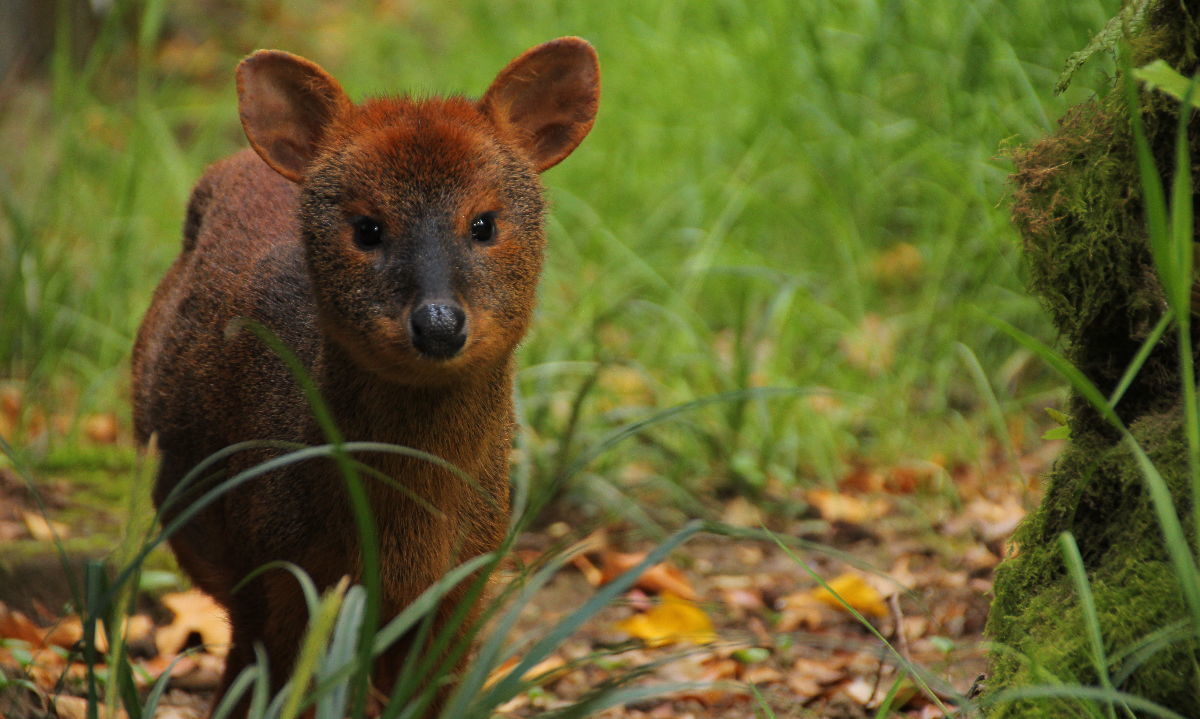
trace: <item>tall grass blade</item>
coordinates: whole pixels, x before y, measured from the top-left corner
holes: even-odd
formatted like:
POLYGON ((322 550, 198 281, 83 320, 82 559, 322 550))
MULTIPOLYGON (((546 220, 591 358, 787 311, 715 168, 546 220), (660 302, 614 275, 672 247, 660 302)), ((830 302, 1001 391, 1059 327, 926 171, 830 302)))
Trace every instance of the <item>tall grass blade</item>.
POLYGON ((530 668, 545 658, 584 623, 620 594, 627 590, 646 569, 660 562, 675 548, 702 529, 703 525, 698 522, 690 522, 656 547, 641 562, 602 588, 582 606, 558 623, 546 636, 527 651, 524 658, 503 678, 487 691, 474 705, 479 710, 495 707, 508 700, 520 690, 522 678, 530 668))
POLYGON ((309 628, 303 639, 290 683, 290 690, 279 719, 293 719, 297 716, 306 696, 309 681, 318 670, 319 661, 325 650, 327 642, 338 620, 338 614, 349 583, 348 578, 343 577, 342 581, 328 591, 320 600, 315 612, 310 610, 309 628))
MULTIPOLYGON (((1101 684, 1104 688, 1111 691, 1115 689, 1109 674, 1109 664, 1103 638, 1099 619, 1085 568, 1073 535, 1064 531, 1059 537, 1059 543, 1070 576, 1075 585, 1091 651, 1094 669, 1101 684)), ((1116 717, 1112 703, 1106 706, 1108 717, 1116 717)), ((1129 713, 1128 707, 1124 708, 1129 713)))
POLYGON ((1108 399, 1108 404, 1116 408, 1123 396, 1138 374, 1153 350, 1157 345, 1172 319, 1173 315, 1168 311, 1161 317, 1142 344, 1135 356, 1126 369, 1114 390, 1108 399))
POLYGON ((339 719, 344 716, 348 695, 347 675, 338 677, 337 669, 354 665, 357 655, 357 644, 360 634, 366 598, 362 585, 353 585, 346 594, 324 659, 320 664, 317 675, 317 689, 312 693, 318 699, 314 719, 339 719), (321 686, 329 687, 322 693, 321 686))
MULTIPOLYGON (((227 327, 227 333, 234 333, 243 327, 249 330, 273 351, 287 366, 290 373, 300 386, 322 432, 330 444, 332 455, 345 484, 358 533, 362 578, 368 594, 360 642, 360 659, 365 667, 369 662, 369 640, 377 629, 381 612, 382 588, 378 527, 359 474, 344 447, 345 441, 315 383, 299 359, 269 328, 253 320, 236 320, 227 327)), ((353 713, 361 713, 365 705, 369 686, 369 672, 363 672, 352 697, 353 713)))

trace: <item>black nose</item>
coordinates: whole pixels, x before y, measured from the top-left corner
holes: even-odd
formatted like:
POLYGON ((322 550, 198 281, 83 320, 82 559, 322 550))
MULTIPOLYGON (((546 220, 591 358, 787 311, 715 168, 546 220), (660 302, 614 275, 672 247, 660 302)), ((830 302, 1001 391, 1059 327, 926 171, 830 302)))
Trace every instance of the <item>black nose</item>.
POLYGON ((461 349, 466 340, 464 311, 454 303, 431 302, 420 306, 411 313, 410 319, 411 333, 413 344, 420 353, 432 358, 445 359, 452 357, 461 349))

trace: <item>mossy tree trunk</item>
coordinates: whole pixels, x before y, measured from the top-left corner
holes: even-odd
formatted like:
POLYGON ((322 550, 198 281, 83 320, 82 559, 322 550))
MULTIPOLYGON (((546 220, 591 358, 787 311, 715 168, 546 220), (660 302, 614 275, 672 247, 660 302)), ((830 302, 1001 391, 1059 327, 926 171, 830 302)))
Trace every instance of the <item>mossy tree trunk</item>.
MULTIPOLYGON (((1049 477, 1045 499, 1013 537, 1017 555, 999 567, 987 632, 995 643, 987 694, 1019 686, 1054 684, 1099 685, 1075 585, 1068 575, 1057 537, 1070 531, 1078 543, 1096 604, 1115 688, 1148 699, 1185 716, 1200 716, 1200 657, 1178 580, 1171 567, 1142 473, 1122 437, 1078 395, 1071 402, 1071 442, 1049 477)), ((1042 299, 1061 334, 1071 361, 1106 394, 1111 393, 1167 306, 1150 252, 1129 112, 1120 77, 1107 94, 1070 110, 1055 134, 1016 154, 1013 218, 1022 235, 1032 291, 1042 299)), ((1115 409, 1166 479, 1187 537, 1195 537, 1177 345, 1169 330, 1115 409)), ((1161 0, 1153 5, 1132 43, 1134 65, 1162 58, 1186 76, 1196 73, 1200 0, 1161 0)), ((1161 94, 1142 93, 1142 114, 1157 166, 1169 188, 1179 104, 1161 94)), ((1003 703, 989 710, 992 717, 1085 716, 1078 701, 1055 699, 1003 703)), ((1192 158, 1200 158, 1200 127, 1193 119, 1189 134, 1192 158)))

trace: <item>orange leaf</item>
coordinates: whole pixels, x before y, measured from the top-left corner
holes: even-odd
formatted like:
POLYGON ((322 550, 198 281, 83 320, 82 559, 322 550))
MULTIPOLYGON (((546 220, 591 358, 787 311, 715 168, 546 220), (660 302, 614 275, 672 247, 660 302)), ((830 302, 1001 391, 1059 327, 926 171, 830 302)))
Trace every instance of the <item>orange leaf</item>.
POLYGON ((583 575, 585 579, 591 586, 596 587, 600 586, 604 581, 604 576, 602 571, 598 568, 583 554, 579 554, 572 557, 571 562, 583 575))
POLYGON ((162 603, 175 614, 171 624, 159 628, 156 637, 156 645, 160 654, 175 654, 183 649, 189 636, 193 633, 198 634, 207 651, 221 656, 227 651, 231 638, 230 628, 224 610, 207 595, 194 589, 186 592, 166 594, 161 599, 162 603))
POLYGON ((4 604, 0 602, 0 638, 16 639, 26 642, 35 647, 40 646, 44 635, 43 631, 24 614, 15 610, 9 610, 4 604))
MULTIPOLYGON (((647 568, 637 579, 635 586, 661 594, 671 594, 690 601, 697 601, 699 597, 682 572, 677 568, 665 563, 661 563, 647 568)), ((606 550, 601 556, 604 583, 609 582, 631 569, 646 558, 646 553, 623 553, 606 550)))
POLYGON ((118 438, 119 428, 117 417, 113 412, 89 415, 82 422, 84 434, 93 442, 104 444, 115 444, 118 438))

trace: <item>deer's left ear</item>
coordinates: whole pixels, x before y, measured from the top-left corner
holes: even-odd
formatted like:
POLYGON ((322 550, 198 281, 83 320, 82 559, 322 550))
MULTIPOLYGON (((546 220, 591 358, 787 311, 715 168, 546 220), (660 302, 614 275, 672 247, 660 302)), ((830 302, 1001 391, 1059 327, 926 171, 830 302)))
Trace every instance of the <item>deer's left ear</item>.
POLYGON ((552 167, 572 152, 589 132, 595 120, 600 92, 598 57, 590 44, 578 37, 563 37, 532 48, 515 59, 500 72, 479 102, 480 109, 496 126, 502 136, 517 147, 540 172, 552 167))

